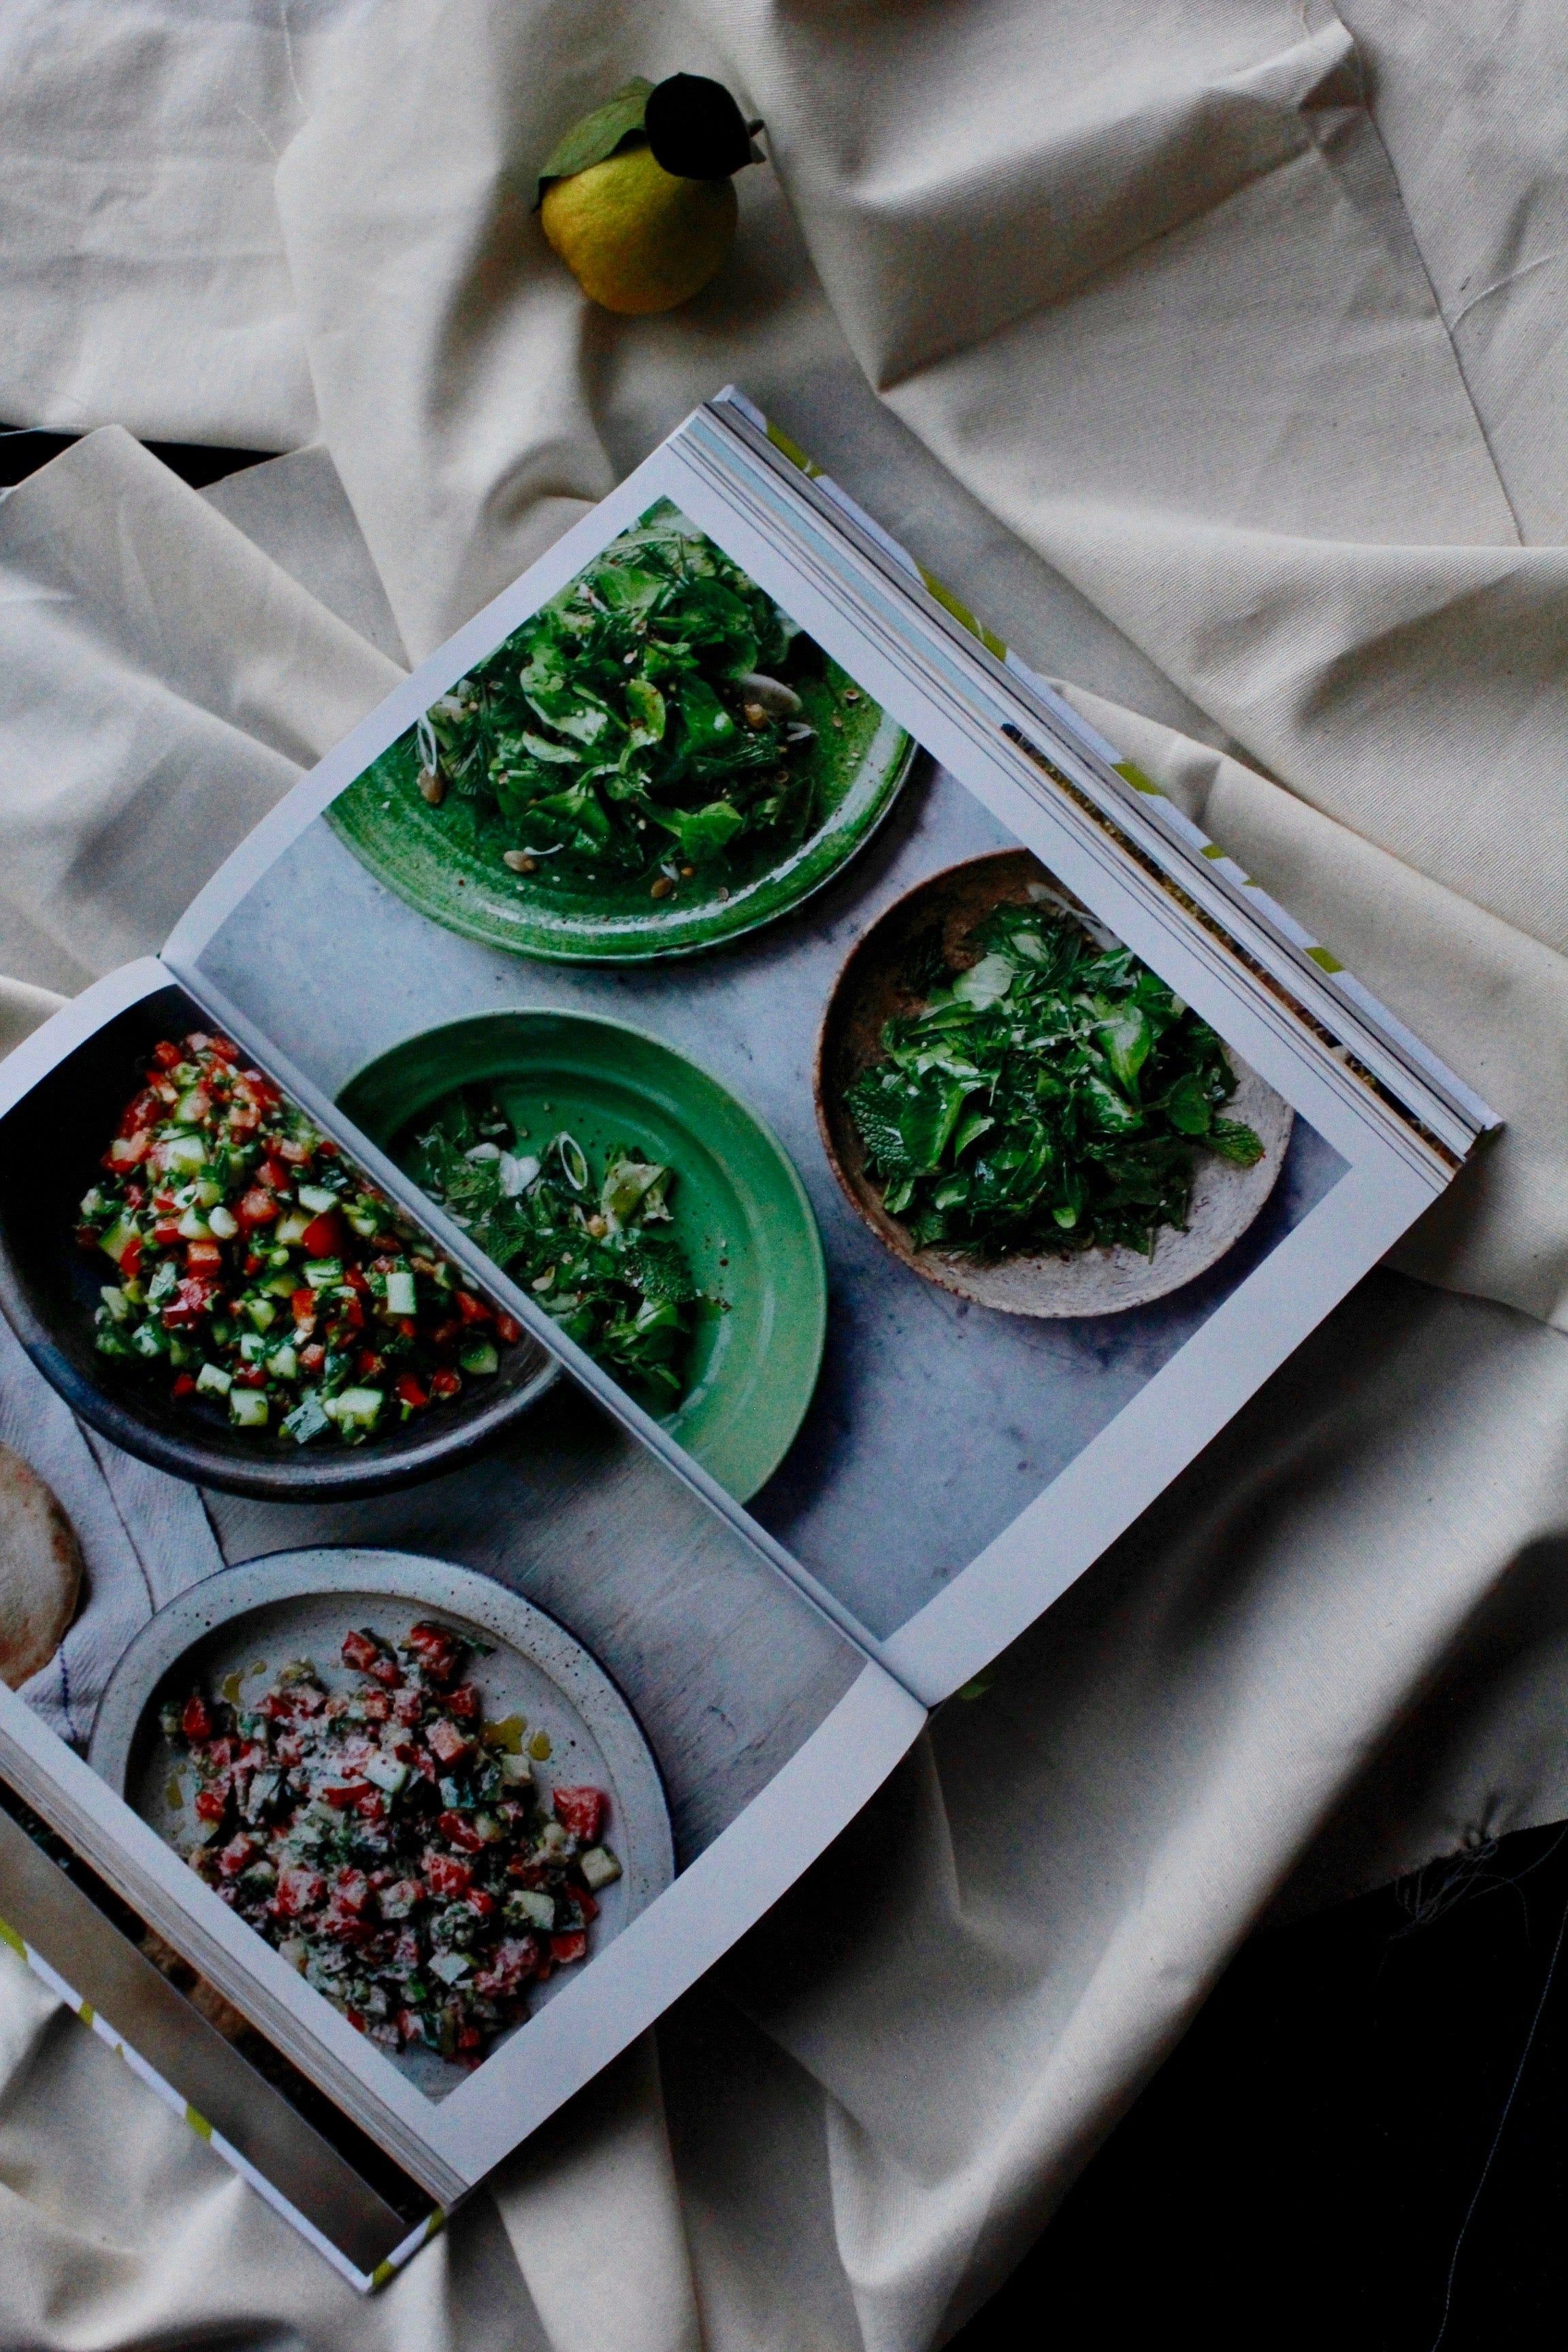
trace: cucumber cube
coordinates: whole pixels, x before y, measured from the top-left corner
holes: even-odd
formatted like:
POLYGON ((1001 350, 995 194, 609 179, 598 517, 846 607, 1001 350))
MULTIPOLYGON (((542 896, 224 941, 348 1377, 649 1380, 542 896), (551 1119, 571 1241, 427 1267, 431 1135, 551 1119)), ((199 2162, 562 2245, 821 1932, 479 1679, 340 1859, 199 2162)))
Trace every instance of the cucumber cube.
POLYGON ((579 1865, 584 1881, 591 1891, 595 1893, 620 1878, 623 1870, 616 1857, 605 1846, 595 1846, 585 1852, 581 1858, 579 1865))
POLYGON ((323 1411, 339 1424, 340 1429, 370 1431, 374 1428, 384 1402, 383 1391, 361 1387, 351 1387, 342 1391, 336 1397, 323 1401, 323 1411))
POLYGON ((117 1220, 101 1237, 100 1246, 116 1265, 120 1264, 131 1244, 139 1238, 133 1222, 122 1217, 117 1220))
POLYGON ((168 1136, 159 1147, 166 1173, 176 1180, 192 1176, 206 1164, 205 1145, 199 1134, 189 1133, 168 1136))

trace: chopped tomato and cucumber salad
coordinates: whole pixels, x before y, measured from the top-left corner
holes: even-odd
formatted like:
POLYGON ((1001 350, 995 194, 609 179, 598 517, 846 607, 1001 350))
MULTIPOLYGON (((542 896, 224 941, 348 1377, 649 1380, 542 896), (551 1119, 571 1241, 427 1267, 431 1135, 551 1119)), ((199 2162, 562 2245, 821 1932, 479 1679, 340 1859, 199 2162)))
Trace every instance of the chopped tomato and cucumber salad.
POLYGON ((371 1627, 348 1633, 341 1651, 353 1685, 330 1692, 309 1661, 285 1666, 258 1698, 237 1702, 195 1690, 163 1708, 163 1733, 194 1766, 195 1839, 187 1857, 200 1876, 361 2031, 391 2052, 430 2051, 457 2064, 479 2064, 495 2036, 526 2016, 531 1988, 585 1957, 599 1894, 621 1876, 621 1864, 605 1841, 608 1800, 592 1785, 539 1785, 534 1766, 550 1753, 547 1734, 523 1744, 521 1717, 487 1726, 479 1689, 464 1676, 474 1649, 440 1623, 419 1622, 395 1648, 371 1627))
POLYGON ((108 1256, 116 1270, 95 1315, 97 1349, 108 1358, 167 1372, 174 1399, 224 1404, 233 1425, 259 1434, 274 1431, 301 1445, 328 1436, 353 1446, 493 1375, 521 1327, 485 1301, 298 1108, 225 1037, 196 1032, 153 1046, 142 1087, 128 1105, 102 1159, 104 1176, 81 1200, 78 1236, 84 1249, 108 1256))

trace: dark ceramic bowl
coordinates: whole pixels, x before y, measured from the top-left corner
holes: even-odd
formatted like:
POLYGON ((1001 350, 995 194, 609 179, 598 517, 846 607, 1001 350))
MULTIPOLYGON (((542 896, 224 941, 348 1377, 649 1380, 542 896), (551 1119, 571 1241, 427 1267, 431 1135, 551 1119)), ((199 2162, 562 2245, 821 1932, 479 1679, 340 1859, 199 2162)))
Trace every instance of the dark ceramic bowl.
POLYGON ((216 1402, 174 1403, 157 1371, 111 1363, 95 1349, 93 1318, 109 1264, 84 1254, 75 1239, 78 1202, 100 1174, 99 1158, 141 1081, 146 1055, 156 1039, 211 1024, 179 988, 172 986, 126 1009, 58 1066, 0 1122, 0 1304, 33 1362, 80 1417, 124 1450, 179 1476, 226 1491, 275 1500, 320 1500, 386 1492, 449 1469, 487 1445, 504 1426, 530 1407, 558 1375, 558 1365, 527 1336, 506 1352, 500 1371, 486 1385, 352 1448, 320 1444, 302 1447, 271 1433, 259 1439, 235 1429, 216 1402))

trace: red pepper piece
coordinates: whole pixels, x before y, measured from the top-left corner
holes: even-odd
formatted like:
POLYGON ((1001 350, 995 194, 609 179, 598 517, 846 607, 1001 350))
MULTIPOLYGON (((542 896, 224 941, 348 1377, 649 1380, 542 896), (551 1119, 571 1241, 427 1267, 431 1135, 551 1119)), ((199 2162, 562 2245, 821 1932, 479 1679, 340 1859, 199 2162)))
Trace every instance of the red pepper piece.
POLYGON ((195 1323, 206 1310, 216 1290, 216 1283, 205 1275, 188 1275, 179 1283, 174 1297, 163 1308, 163 1320, 165 1328, 177 1328, 195 1323))
POLYGON ((424 1874, 426 1883, 433 1895, 445 1899, 456 1899, 467 1895, 472 1885, 472 1871, 468 1864, 429 1849, 425 1856, 424 1874))
POLYGON ((509 1345, 515 1344, 521 1336, 521 1325, 509 1315, 498 1314, 496 1320, 497 1337, 502 1344, 509 1345))
POLYGON ((196 1381, 189 1372, 180 1372, 172 1385, 171 1396, 175 1401, 181 1401, 196 1391, 196 1381))
POLYGON ((471 1853, 482 1851, 485 1842, 465 1817, 452 1811, 445 1811, 438 1816, 437 1827, 449 1843, 463 1853, 471 1853))
POLYGON ((362 1780, 350 1783, 325 1785, 318 1792, 322 1801, 336 1811, 344 1811, 355 1806, 363 1796, 367 1793, 367 1784, 362 1780))
POLYGON ((301 1366, 307 1372, 313 1374, 321 1370, 324 1363, 326 1349, 321 1344, 314 1342, 300 1349, 299 1352, 299 1360, 301 1366))
POLYGON ((216 1726, 211 1706, 200 1693, 193 1693, 184 1703, 181 1717, 181 1730, 188 1741, 200 1742, 210 1739, 216 1726))
POLYGON ((551 1957, 555 1965, 563 1966, 580 1961, 587 1956, 587 1938, 585 1931, 579 1930, 560 1934, 552 1934, 549 1939, 551 1957))
POLYGON ((325 1877, 321 1872, 303 1865, 287 1865, 280 1871, 277 1891, 269 1907, 275 1915, 285 1917, 295 1917, 320 1906, 326 1897, 327 1886, 325 1877))
POLYGON ((415 1376, 410 1373, 405 1373, 398 1376, 394 1384, 394 1393, 399 1401, 416 1410, 426 1408, 429 1402, 428 1394, 415 1376))
POLYGON ((225 1796, 216 1789, 203 1789, 198 1792, 195 1801, 195 1811, 200 1819, 209 1822, 217 1822, 223 1820, 226 1801, 225 1796))
POLYGON ((161 1040, 153 1047, 150 1060, 161 1069, 169 1070, 178 1066, 188 1057, 184 1048, 169 1040, 161 1040))
POLYGON ((309 1257, 319 1259, 341 1255, 345 1245, 345 1231, 340 1213, 335 1209, 313 1217, 300 1237, 300 1245, 309 1257))
POLYGON ((444 1719, 440 1719, 431 1727, 426 1736, 430 1750, 444 1764, 450 1765, 468 1753, 473 1745, 454 1726, 444 1719))
POLYGON ((432 1679, 438 1682, 448 1680, 455 1674, 462 1654, 462 1644, 446 1629, 426 1621, 420 1621, 412 1627, 403 1645, 432 1679))
POLYGON ((238 1223, 244 1230, 250 1231, 274 1221, 279 1213, 279 1204, 266 1186, 258 1182, 247 1189, 237 1205, 234 1213, 238 1223))
POLYGON ((221 1245, 215 1240, 198 1240, 189 1242, 186 1251, 186 1267, 194 1274, 215 1274, 222 1267, 223 1256, 221 1245))
POLYGON ((155 1125, 163 1118, 164 1107, 157 1094, 148 1088, 134 1097, 121 1115, 117 1130, 118 1137, 129 1138, 155 1125))
POLYGON ((447 1695, 445 1702, 450 1713, 464 1722, 479 1721, 481 1712, 481 1703, 479 1692, 474 1685, 465 1684, 453 1688, 447 1695))
POLYGON ((494 1320, 493 1312, 487 1303, 473 1294, 460 1289, 455 1295, 454 1300, 460 1320, 474 1325, 488 1326, 494 1320))
POLYGON ((121 1252, 118 1261, 119 1269, 122 1278, 127 1281, 136 1279, 139 1275, 144 1253, 144 1244, 141 1235, 132 1235, 121 1252))
POLYGON ((569 1832, 589 1846, 596 1843, 602 1832, 607 1808, 604 1792, 595 1788, 585 1786, 556 1786, 552 1801, 556 1817, 569 1832))
POLYGON ((432 1374, 429 1385, 433 1394, 446 1400, 459 1394, 462 1384, 460 1376, 454 1370, 444 1368, 432 1374))
POLYGON ((351 1630, 343 1638, 341 1650, 342 1660, 344 1664, 361 1672, 367 1671, 382 1654, 381 1644, 366 1631, 351 1630))

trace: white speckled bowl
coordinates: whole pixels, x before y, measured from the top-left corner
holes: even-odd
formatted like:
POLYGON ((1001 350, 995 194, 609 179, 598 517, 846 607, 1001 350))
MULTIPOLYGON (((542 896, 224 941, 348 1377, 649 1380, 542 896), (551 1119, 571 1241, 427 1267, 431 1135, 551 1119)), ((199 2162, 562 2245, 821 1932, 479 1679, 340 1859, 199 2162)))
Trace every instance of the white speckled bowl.
MULTIPOLYGON (((585 1963, 668 1885, 675 1873, 671 1830, 656 1762, 628 1703, 587 1651, 549 1615, 489 1577, 421 1556, 362 1548, 319 1548, 272 1555, 226 1570, 188 1589, 151 1619, 122 1655, 110 1680, 95 1720, 88 1761, 178 1852, 190 1845, 190 1769, 163 1735, 157 1716, 162 1700, 200 1685, 225 1695, 260 1694, 286 1664, 308 1656, 328 1688, 353 1687, 358 1678, 339 1664, 342 1640, 350 1628, 369 1626, 395 1642, 416 1620, 429 1618, 490 1647, 470 1673, 490 1722, 519 1715, 551 1739, 551 1759, 535 1766, 541 1785, 584 1783, 603 1788, 610 1797, 606 1840, 622 1863, 623 1877, 605 1891, 585 1963)), ((464 2071, 430 2053, 404 2053, 393 2062, 427 2095, 438 2099, 468 2079, 464 2071)), ((568 1970, 533 1991, 537 2007, 574 1977, 568 1970)))

